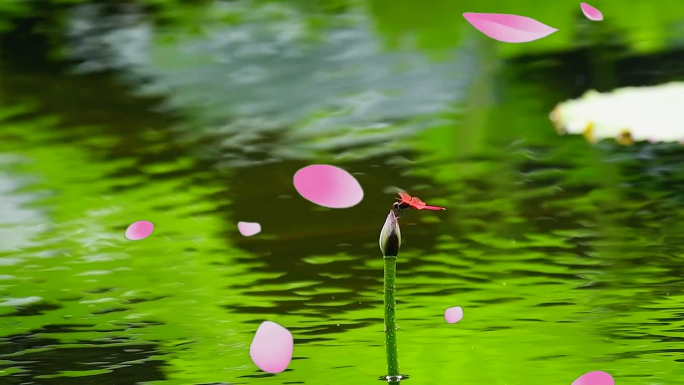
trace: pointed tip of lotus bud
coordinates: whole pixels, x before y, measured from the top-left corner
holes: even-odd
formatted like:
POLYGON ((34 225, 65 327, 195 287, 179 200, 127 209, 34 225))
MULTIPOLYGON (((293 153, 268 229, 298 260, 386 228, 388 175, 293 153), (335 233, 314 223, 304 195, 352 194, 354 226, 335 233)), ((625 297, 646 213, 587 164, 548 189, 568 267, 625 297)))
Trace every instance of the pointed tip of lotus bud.
POLYGON ((400 229, 397 217, 395 214, 394 210, 391 210, 387 217, 387 218, 381 232, 379 242, 380 248, 384 257, 397 257, 401 244, 401 236, 400 229))

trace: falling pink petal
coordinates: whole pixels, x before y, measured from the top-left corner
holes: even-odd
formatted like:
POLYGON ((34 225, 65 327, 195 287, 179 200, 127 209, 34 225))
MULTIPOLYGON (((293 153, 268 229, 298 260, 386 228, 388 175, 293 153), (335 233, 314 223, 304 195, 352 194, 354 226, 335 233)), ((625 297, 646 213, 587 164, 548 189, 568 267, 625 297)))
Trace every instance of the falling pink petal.
POLYGON ((239 222, 238 225, 239 232, 244 236, 251 236, 256 234, 260 232, 261 230, 261 226, 259 223, 251 222, 239 222))
POLYGON ((151 235, 154 229, 154 225, 148 221, 137 221, 130 225, 127 229, 125 233, 125 237, 130 240, 140 240, 146 238, 151 235))
POLYGON ((258 327, 250 348, 250 355, 255 365, 265 372, 274 373, 278 373, 284 371, 290 363, 293 353, 293 338, 291 333, 283 327, 273 322, 265 321, 258 327))
POLYGON ((583 12, 585 16, 589 19, 594 21, 598 21, 603 20, 603 16, 601 12, 596 8, 586 3, 581 3, 580 5, 583 12))
POLYGON ((493 39, 504 42, 511 43, 520 43, 534 41, 545 37, 559 30, 553 28, 531 18, 509 14, 466 13, 462 14, 469 23, 481 32, 493 39))
POLYGON ((359 203, 363 198, 364 193, 360 184, 353 176, 343 169, 329 165, 312 165, 300 169, 294 176, 294 186, 301 196, 314 203, 321 206, 331 208, 346 208, 351 207, 359 203))
POLYGON ((593 371, 585 374, 576 379, 571 385, 614 385, 614 381, 611 375, 605 372, 599 371, 593 371))
POLYGON ((453 307, 446 309, 444 317, 448 323, 456 323, 460 321, 463 317, 463 311, 461 307, 453 307))

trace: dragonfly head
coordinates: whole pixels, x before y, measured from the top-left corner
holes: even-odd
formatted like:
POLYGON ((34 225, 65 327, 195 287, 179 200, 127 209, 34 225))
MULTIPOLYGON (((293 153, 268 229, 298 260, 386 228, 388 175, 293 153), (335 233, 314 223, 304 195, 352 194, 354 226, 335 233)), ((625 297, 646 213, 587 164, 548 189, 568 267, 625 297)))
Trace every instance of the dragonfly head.
POLYGON ((399 202, 395 202, 394 204, 393 202, 393 210, 396 217, 396 218, 400 218, 401 216, 402 209, 400 204, 399 202))

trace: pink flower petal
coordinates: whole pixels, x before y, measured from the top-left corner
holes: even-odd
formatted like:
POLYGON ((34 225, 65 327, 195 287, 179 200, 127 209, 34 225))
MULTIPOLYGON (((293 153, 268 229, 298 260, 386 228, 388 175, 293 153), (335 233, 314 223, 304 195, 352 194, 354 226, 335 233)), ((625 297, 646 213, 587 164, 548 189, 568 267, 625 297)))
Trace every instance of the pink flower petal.
POLYGON ((353 176, 343 169, 329 165, 312 165, 300 169, 294 176, 294 185, 299 194, 304 198, 320 206, 331 208, 346 208, 351 207, 359 203, 363 198, 364 193, 359 183, 353 176))
POLYGON ((137 221, 130 225, 127 229, 125 233, 125 237, 130 240, 140 240, 146 238, 151 235, 154 229, 154 225, 148 221, 137 221))
POLYGON ((585 16, 589 19, 594 21, 598 21, 603 20, 603 16, 601 12, 596 8, 586 3, 581 3, 580 5, 583 12, 585 16))
POLYGON ((576 379, 571 385, 614 385, 614 381, 612 377, 608 373, 600 371, 593 371, 585 374, 576 379))
POLYGON ((445 310, 445 320, 449 323, 456 323, 460 321, 463 317, 463 311, 461 307, 452 307, 445 310))
POLYGON ((502 42, 515 43, 529 42, 543 38, 559 30, 553 28, 531 18, 509 14, 464 13, 463 15, 470 24, 489 37, 502 42))
POLYGON ((250 355, 255 365, 265 372, 274 373, 278 373, 284 371, 290 363, 293 353, 293 338, 291 333, 283 327, 273 322, 265 321, 258 327, 250 348, 250 355))
POLYGON ((251 236, 256 234, 260 232, 261 230, 261 226, 259 223, 251 222, 239 222, 238 225, 239 232, 244 236, 251 236))

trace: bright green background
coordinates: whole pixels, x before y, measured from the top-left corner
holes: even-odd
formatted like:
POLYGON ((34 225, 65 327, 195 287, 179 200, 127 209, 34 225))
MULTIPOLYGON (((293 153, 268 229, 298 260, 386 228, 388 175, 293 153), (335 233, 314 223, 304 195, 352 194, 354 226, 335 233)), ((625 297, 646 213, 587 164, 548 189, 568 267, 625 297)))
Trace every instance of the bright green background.
MULTIPOLYGON (((382 261, 376 240, 398 186, 433 204, 449 207, 445 213, 406 212, 401 220, 403 243, 398 262, 399 359, 410 384, 569 384, 585 371, 608 370, 620 385, 683 384, 684 232, 682 150, 678 145, 592 146, 579 137, 558 137, 547 117, 554 104, 588 90, 682 80, 682 1, 600 1, 604 23, 584 21, 577 2, 483 1, 418 3, 413 1, 250 3, 213 4, 148 1, 151 23, 129 46, 150 38, 141 55, 125 56, 127 43, 114 43, 115 51, 94 51, 108 71, 80 74, 83 43, 69 41, 69 25, 86 17, 70 8, 79 0, 42 2, 0 1, 4 28, 0 73, 0 378, 2 384, 374 384, 385 371, 382 316, 382 261), (312 163, 333 163, 353 173, 364 188, 364 201, 347 210, 321 209, 299 197, 290 182, 297 169, 312 163), (544 40, 511 46, 484 38, 464 21, 462 12, 518 13, 561 29, 544 40), (280 323, 295 335, 295 356, 287 372, 268 376, 252 365, 248 352, 253 332, 265 319, 280 323), (122 237, 127 226, 138 219, 156 223, 153 236, 133 243, 122 237), (248 239, 238 234, 237 221, 261 222, 263 233, 248 239), (445 308, 463 306, 464 320, 451 326, 442 319, 445 308)), ((86 35, 101 44, 130 26, 119 19, 86 35)))

